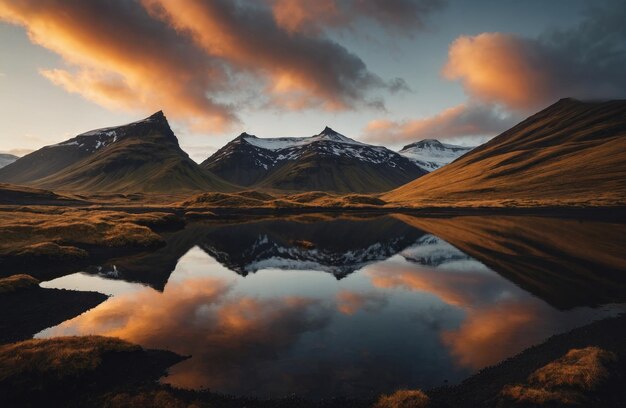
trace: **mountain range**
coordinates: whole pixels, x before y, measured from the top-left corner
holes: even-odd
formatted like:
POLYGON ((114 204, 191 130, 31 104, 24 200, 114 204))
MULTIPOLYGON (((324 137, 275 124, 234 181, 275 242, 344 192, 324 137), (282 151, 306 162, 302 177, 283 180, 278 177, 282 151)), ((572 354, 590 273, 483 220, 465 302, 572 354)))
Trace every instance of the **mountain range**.
POLYGON ((586 102, 568 98, 563 99, 534 115, 449 164, 382 196, 385 201, 413 205, 494 205, 554 205, 565 204, 588 205, 606 205, 623 204, 626 197, 626 100, 586 102))
POLYGON ((0 182, 61 191, 133 193, 138 192, 230 191, 246 188, 292 191, 322 191, 342 193, 378 193, 398 187, 419 177, 464 153, 467 149, 427 140, 410 145, 398 153, 381 146, 373 146, 348 138, 327 127, 320 133, 311 137, 273 138, 264 139, 243 133, 199 165, 192 161, 181 148, 163 113, 158 112, 148 118, 125 125, 88 131, 63 142, 44 147, 17 160, 0 169, 0 182))
POLYGON ((254 189, 280 193, 318 191, 336 193, 378 193, 379 202, 403 206, 460 205, 484 206, 521 205, 615 205, 626 201, 626 100, 585 102, 569 98, 561 100, 476 148, 460 147, 429 139, 410 144, 397 152, 351 139, 327 127, 321 133, 308 137, 280 138, 262 138, 243 133, 198 165, 182 150, 163 113, 159 112, 143 120, 121 126, 92 130, 60 143, 42 148, 0 168, 0 182, 58 191, 127 193, 142 192, 172 193, 191 192, 228 192, 254 189))
MULTIPOLYGON (((411 158, 381 146, 374 146, 351 139, 327 127, 320 134, 309 137, 275 138, 260 138, 245 132, 219 150, 200 165, 204 168, 234 184, 253 188, 298 191, 323 191, 367 193, 386 191, 411 181, 427 173, 427 164, 422 164, 417 158, 418 154, 411 158)), ((420 157, 427 157, 426 153, 420 157)))

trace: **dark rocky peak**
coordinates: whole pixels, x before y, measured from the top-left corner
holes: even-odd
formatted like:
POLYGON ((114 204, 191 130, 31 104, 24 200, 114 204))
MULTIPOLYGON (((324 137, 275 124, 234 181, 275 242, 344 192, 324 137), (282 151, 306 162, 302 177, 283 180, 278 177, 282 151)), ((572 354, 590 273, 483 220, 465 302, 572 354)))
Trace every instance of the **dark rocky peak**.
POLYGON ((320 135, 329 136, 336 136, 340 134, 331 128, 327 126, 326 126, 320 134, 320 135))

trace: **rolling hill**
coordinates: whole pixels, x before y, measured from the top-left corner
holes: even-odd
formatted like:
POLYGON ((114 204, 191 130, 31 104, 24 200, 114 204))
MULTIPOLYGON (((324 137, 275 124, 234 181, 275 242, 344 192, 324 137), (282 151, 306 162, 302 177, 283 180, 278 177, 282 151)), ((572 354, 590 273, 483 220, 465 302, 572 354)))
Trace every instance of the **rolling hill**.
POLYGON ((553 205, 626 205, 626 101, 586 102, 570 99, 563 99, 534 115, 448 165, 427 175, 383 195, 382 199, 396 204, 412 206, 436 205, 473 206, 553 205))
POLYGON ((200 165, 231 183, 253 188, 295 191, 328 191, 344 193, 369 193, 386 191, 406 183, 427 173, 413 161, 384 147, 374 146, 359 142, 342 135, 327 127, 320 133, 311 137, 277 138, 260 138, 244 133, 219 150, 200 165))
POLYGON ((125 192, 233 191, 233 186, 194 163, 179 146, 178 141, 162 112, 158 112, 143 120, 121 126, 92 130, 61 143, 45 147, 27 155, 0 170, 0 181, 2 182, 55 190, 94 192, 125 192))

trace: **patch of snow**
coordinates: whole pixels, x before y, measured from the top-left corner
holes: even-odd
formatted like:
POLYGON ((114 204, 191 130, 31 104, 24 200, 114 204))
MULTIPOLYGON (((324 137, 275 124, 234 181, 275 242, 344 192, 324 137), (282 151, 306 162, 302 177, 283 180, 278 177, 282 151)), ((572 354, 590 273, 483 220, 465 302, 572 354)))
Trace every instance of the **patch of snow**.
POLYGON ((243 136, 243 140, 252 145, 267 150, 276 151, 293 147, 299 147, 304 146, 321 141, 331 141, 344 144, 367 146, 366 144, 354 140, 333 131, 326 131, 310 137, 294 137, 272 138, 260 138, 250 135, 243 136))
POLYGON ((414 162, 423 169, 430 172, 450 163, 473 149, 475 147, 465 147, 442 143, 436 140, 427 139, 404 147, 399 153, 414 162))

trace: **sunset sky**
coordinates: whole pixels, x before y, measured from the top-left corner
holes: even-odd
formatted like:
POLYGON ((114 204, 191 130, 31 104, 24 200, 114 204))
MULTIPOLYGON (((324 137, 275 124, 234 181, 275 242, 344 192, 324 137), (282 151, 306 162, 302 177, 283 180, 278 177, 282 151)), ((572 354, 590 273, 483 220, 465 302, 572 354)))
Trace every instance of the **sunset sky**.
POLYGON ((394 148, 428 137, 470 146, 488 139, 560 98, 601 99, 626 97, 626 5, 625 1, 543 0, 518 1, 508 0, 253 0, 0 0, 0 151, 21 155, 48 144, 56 143, 90 129, 127 123, 163 109, 184 149, 198 162, 243 131, 263 137, 314 135, 328 125, 349 137, 394 148))

